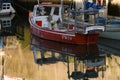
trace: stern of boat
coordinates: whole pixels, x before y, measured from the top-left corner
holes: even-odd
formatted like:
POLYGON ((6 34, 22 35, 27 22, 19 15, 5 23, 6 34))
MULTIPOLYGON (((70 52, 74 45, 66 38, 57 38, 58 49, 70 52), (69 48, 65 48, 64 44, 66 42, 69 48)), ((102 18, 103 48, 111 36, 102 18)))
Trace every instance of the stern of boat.
POLYGON ((87 43, 97 43, 97 42, 99 39, 99 34, 88 34, 86 38, 87 39, 87 43))

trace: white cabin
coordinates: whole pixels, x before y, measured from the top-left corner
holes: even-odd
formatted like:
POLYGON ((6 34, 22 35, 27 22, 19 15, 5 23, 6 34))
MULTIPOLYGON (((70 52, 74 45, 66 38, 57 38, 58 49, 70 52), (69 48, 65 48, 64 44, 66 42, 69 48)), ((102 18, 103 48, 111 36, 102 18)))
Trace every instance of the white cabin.
POLYGON ((36 24, 41 27, 51 28, 49 27, 53 26, 51 25, 57 22, 58 20, 62 21, 62 16, 60 15, 62 15, 61 11, 62 13, 61 9, 62 11, 62 6, 58 4, 59 5, 55 4, 52 4, 52 2, 49 6, 48 4, 46 5, 47 4, 37 5, 34 6, 33 15, 34 18, 33 19, 34 23, 36 20, 36 24))

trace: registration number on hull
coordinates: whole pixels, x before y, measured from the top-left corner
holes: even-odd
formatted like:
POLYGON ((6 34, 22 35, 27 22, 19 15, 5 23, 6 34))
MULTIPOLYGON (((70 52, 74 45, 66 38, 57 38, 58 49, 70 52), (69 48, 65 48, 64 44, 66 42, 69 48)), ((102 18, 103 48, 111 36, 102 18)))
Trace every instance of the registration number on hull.
POLYGON ((72 40, 72 36, 64 35, 62 35, 62 39, 68 40, 72 40))

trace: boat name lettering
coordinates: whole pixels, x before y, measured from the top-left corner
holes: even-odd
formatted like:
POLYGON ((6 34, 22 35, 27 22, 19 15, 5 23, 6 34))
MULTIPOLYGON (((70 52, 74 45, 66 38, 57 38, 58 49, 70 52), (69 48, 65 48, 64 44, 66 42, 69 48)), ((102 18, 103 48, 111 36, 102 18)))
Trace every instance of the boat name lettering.
POLYGON ((72 40, 72 37, 67 35, 62 35, 62 39, 71 40, 72 40))

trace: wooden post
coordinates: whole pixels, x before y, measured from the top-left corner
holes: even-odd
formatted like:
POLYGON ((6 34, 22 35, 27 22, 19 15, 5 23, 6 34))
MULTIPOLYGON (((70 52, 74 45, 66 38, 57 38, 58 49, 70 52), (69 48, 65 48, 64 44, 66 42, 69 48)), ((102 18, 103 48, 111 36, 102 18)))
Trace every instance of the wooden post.
POLYGON ((1 75, 1 79, 0 80, 4 80, 4 55, 5 57, 4 51, 0 50, 0 55, 2 63, 1 61, 2 65, 1 69, 2 73, 3 74, 0 74, 1 75))
POLYGON ((2 61, 2 71, 1 80, 4 80, 4 57, 3 56, 1 57, 2 61))

